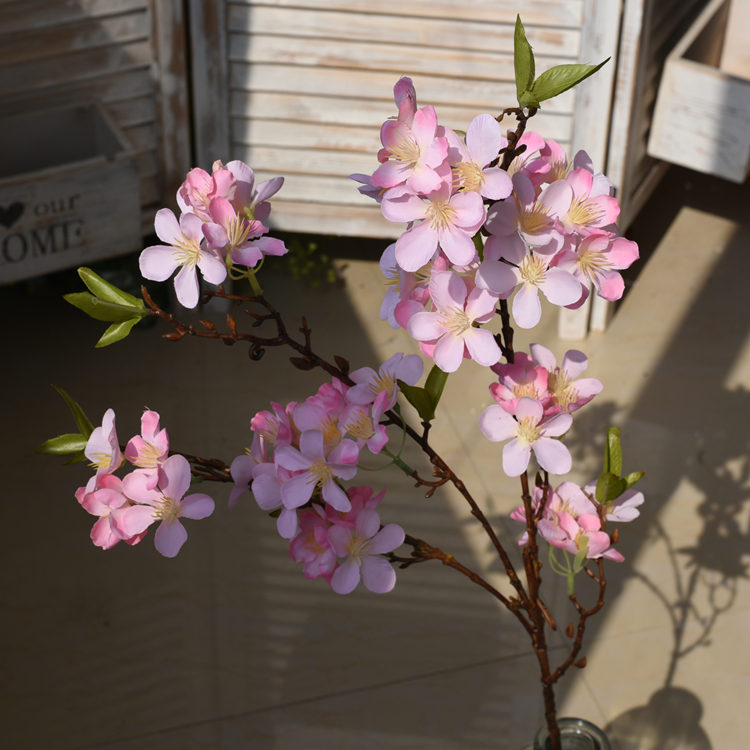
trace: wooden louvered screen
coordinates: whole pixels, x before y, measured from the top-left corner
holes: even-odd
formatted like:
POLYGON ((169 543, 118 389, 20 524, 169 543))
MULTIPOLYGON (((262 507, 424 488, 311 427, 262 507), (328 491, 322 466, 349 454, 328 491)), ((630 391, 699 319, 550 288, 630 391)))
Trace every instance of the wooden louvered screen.
POLYGON ((189 165, 190 124, 188 116, 184 26, 180 3, 173 0, 19 0, 12 2, 0 2, 0 116, 43 109, 60 104, 94 100, 101 102, 113 116, 134 148, 139 176, 143 231, 152 232, 154 211, 160 206, 174 203, 174 191, 189 165))
MULTIPOLYGON (((370 173, 375 169, 381 122, 395 113, 391 89, 401 74, 413 77, 420 104, 435 104, 440 122, 463 130, 477 113, 498 111, 515 103, 512 40, 518 0, 386 0, 247 0, 206 4, 191 0, 196 139, 199 163, 208 169, 213 160, 239 158, 249 163, 261 179, 283 174, 287 181, 274 202, 274 225, 287 230, 367 236, 395 236, 398 229, 384 220, 373 202, 361 196, 346 175, 356 172, 370 173)), ((522 15, 541 70, 559 63, 579 61, 584 0, 523 2, 522 15)), ((573 91, 552 100, 534 120, 535 129, 567 146, 571 144, 575 101, 573 91)))

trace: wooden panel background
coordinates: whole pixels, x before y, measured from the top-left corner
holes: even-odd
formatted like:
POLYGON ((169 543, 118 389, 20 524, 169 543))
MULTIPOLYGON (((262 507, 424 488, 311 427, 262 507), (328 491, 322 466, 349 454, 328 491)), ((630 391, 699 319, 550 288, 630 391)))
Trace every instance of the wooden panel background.
MULTIPOLYGON (((193 65, 196 138, 199 163, 207 169, 215 158, 246 160, 263 180, 281 173, 287 180, 274 202, 274 224, 282 229, 361 236, 396 236, 400 228, 385 221, 374 203, 360 195, 348 175, 353 172, 371 173, 376 167, 380 124, 395 112, 391 88, 402 74, 413 78, 420 105, 435 104, 440 123, 464 130, 475 114, 498 111, 515 103, 512 47, 518 0, 378 0, 225 0, 209 4, 190 0, 192 30, 200 28, 201 34, 191 33, 194 61, 209 61, 207 67, 193 65)), ((559 63, 579 61, 584 0, 549 0, 523 3, 522 15, 541 70, 559 63)), ((569 147, 571 143, 574 96, 572 91, 550 102, 534 120, 535 129, 569 147)))
POLYGON ((153 214, 160 206, 174 203, 174 192, 190 163, 190 130, 187 94, 185 26, 181 3, 170 0, 7 0, 0 3, 0 115, 49 107, 54 104, 97 99, 105 105, 134 147, 139 175, 143 231, 153 232, 153 214))

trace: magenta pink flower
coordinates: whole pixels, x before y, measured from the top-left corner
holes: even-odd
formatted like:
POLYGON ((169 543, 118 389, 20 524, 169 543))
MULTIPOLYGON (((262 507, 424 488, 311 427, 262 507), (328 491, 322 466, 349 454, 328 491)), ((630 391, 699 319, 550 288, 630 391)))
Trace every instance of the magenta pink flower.
POLYGON ((455 372, 465 357, 473 359, 483 366, 493 365, 501 358, 501 351, 490 331, 473 325, 488 321, 494 314, 497 297, 476 287, 469 291, 463 278, 449 271, 434 272, 430 284, 430 294, 435 310, 431 312, 418 312, 409 319, 408 330, 417 341, 434 342, 433 357, 437 366, 445 372, 455 372))
POLYGON ((491 395, 500 406, 511 415, 515 414, 516 407, 519 399, 523 397, 533 398, 544 405, 548 399, 548 371, 534 362, 523 352, 516 352, 513 364, 498 363, 491 368, 499 377, 499 382, 491 384, 489 388, 491 395))
POLYGON ((224 167, 220 160, 213 163, 213 173, 209 174, 201 168, 193 168, 187 175, 177 194, 177 202, 182 213, 195 213, 202 221, 210 221, 209 204, 215 197, 232 198, 236 185, 234 175, 224 167))
POLYGON ((358 516, 353 529, 338 525, 332 526, 328 533, 329 542, 340 562, 331 579, 331 586, 336 593, 347 594, 354 590, 361 580, 367 589, 375 593, 387 593, 395 586, 396 575, 390 563, 380 555, 391 552, 403 543, 405 536, 403 529, 395 524, 389 524, 381 529, 379 516, 376 511, 364 508, 358 516))
POLYGON ((542 420, 544 410, 542 404, 532 398, 521 397, 516 405, 516 419, 500 406, 496 404, 487 407, 480 417, 480 428, 487 439, 494 442, 509 440, 503 449, 502 458, 503 470, 509 476, 519 476, 527 469, 532 450, 541 468, 553 474, 564 474, 571 470, 572 460, 569 450, 563 443, 555 439, 567 432, 572 423, 572 417, 566 413, 561 413, 548 420, 542 420))
POLYGON ((155 224, 156 233, 161 240, 169 244, 146 247, 141 253, 139 260, 140 271, 145 278, 157 281, 166 281, 176 269, 180 268, 173 282, 179 303, 188 308, 195 308, 199 299, 199 286, 196 267, 200 270, 206 280, 213 284, 221 284, 226 277, 227 271, 224 261, 214 252, 205 248, 203 244, 202 220, 194 213, 183 214, 178 222, 173 212, 168 209, 162 209, 156 213, 155 224))
MULTIPOLYGON (((108 550, 124 538, 116 531, 116 520, 130 504, 123 493, 121 480, 113 474, 101 474, 91 478, 85 487, 79 488, 75 494, 80 505, 90 514, 98 517, 91 531, 91 538, 94 545, 108 550)), ((130 539, 129 543, 133 544, 141 540, 139 536, 130 539)))

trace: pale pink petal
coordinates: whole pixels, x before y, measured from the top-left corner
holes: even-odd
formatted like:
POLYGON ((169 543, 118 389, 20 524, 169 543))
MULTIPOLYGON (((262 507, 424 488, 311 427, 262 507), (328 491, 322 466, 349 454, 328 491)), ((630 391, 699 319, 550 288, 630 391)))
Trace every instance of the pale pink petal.
POLYGON ((460 366, 464 357, 464 343, 463 339, 445 332, 434 347, 433 358, 436 365, 444 372, 451 373, 456 371, 460 366))
POLYGON ((323 500, 336 510, 342 512, 347 512, 351 510, 351 502, 345 492, 335 481, 331 480, 322 485, 322 494, 323 500))
POLYGON ((142 533, 153 523, 158 519, 154 514, 154 508, 148 505, 135 505, 126 509, 121 513, 118 514, 114 522, 116 531, 121 537, 126 538, 142 533))
POLYGON ((403 528, 397 524, 390 523, 385 526, 373 536, 367 548, 370 553, 374 555, 387 553, 393 551, 404 543, 405 535, 403 528))
POLYGON ((512 181, 506 171, 496 167, 485 169, 483 173, 483 183, 480 191, 483 196, 492 200, 499 200, 507 198, 511 194, 513 186, 512 181))
POLYGON ((355 560, 349 559, 341 565, 335 570, 331 579, 331 586, 334 591, 339 594, 349 594, 355 589, 360 580, 360 569, 359 565, 355 560))
POLYGON ((191 481, 191 474, 190 465, 187 459, 179 453, 168 458, 163 464, 160 470, 160 480, 159 485, 162 490, 164 495, 175 500, 181 499, 189 488, 191 481))
POLYGON ((437 232, 431 228, 427 222, 421 222, 401 235, 396 242, 396 259, 399 266, 406 271, 416 271, 430 261, 437 251, 438 241, 437 232))
POLYGON ((541 318, 541 304, 536 287, 526 284, 522 284, 517 291, 512 304, 512 312, 515 320, 519 327, 527 329, 535 327, 541 318))
POLYGON ((441 317, 439 313, 427 312, 417 312, 409 319, 407 328, 411 336, 419 341, 433 341, 439 339, 443 334, 445 330, 441 321, 441 317))
POLYGON ((201 257, 197 264, 203 276, 208 282, 216 285, 220 284, 225 280, 227 273, 227 269, 224 261, 211 253, 201 253, 201 257))
POLYGON ((197 520, 205 518, 209 516, 213 513, 215 506, 214 500, 205 494, 197 493, 188 496, 183 499, 181 503, 181 515, 189 519, 197 520))
MULTIPOLYGON (((544 436, 558 437, 566 433, 570 428, 572 424, 572 417, 569 413, 562 412, 543 423, 542 427, 544 436)), ((517 408, 517 414, 519 413, 517 408)))
POLYGON ((494 117, 488 114, 481 114, 473 118, 466 131, 466 146, 472 161, 476 162, 480 167, 484 167, 496 158, 504 140, 503 129, 494 117))
MULTIPOLYGON (((458 227, 453 225, 449 225, 438 230, 438 240, 441 248, 453 264, 460 266, 468 265, 473 261, 476 256, 476 248, 470 236, 464 231, 458 227)), ((465 195, 476 195, 479 197, 476 193, 468 193, 465 195)))
POLYGON ((179 301, 184 307, 192 309, 197 306, 199 299, 199 285, 195 268, 189 264, 183 266, 175 277, 174 284, 176 294, 179 301))
POLYGON ((578 350, 568 350, 564 355, 561 368, 567 375, 571 379, 576 379, 586 370, 588 363, 588 359, 584 353, 578 350))
POLYGON ((182 239, 182 230, 174 213, 170 209, 164 208, 158 211, 155 217, 154 225, 156 234, 162 241, 172 245, 176 241, 182 239))
POLYGON ((293 476, 281 485, 281 497, 283 504, 286 508, 293 509, 301 506, 310 500, 316 485, 316 480, 307 472, 293 476))
POLYGON ((175 259, 175 252, 173 247, 158 245, 145 248, 140 254, 139 259, 139 267, 141 275, 147 279, 155 281, 164 281, 168 279, 179 265, 175 259))
POLYGON ((497 404, 492 404, 483 411, 479 419, 479 425, 482 432, 488 440, 495 442, 503 441, 515 436, 518 430, 518 424, 511 415, 504 410, 497 404))
POLYGON ((480 365, 489 367, 495 364, 500 360, 502 353, 490 330, 472 327, 464 333, 463 340, 469 353, 474 361, 480 365))
POLYGON ((517 439, 513 439, 503 447, 502 458, 503 472, 510 477, 520 476, 527 468, 530 459, 531 449, 529 445, 521 442, 517 439))
POLYGON ((162 521, 156 531, 154 538, 154 543, 158 552, 164 556, 171 558, 176 556, 187 539, 187 531, 179 520, 171 522, 162 521))
POLYGON ((395 585, 396 579, 396 573, 391 564, 384 557, 367 557, 362 562, 361 573, 363 585, 373 593, 383 594, 391 591, 395 585))
POLYGON ((540 466, 545 470, 553 474, 565 474, 570 471, 572 464, 572 460, 571 455, 567 447, 561 442, 552 438, 542 437, 533 443, 533 449, 537 460, 540 466))

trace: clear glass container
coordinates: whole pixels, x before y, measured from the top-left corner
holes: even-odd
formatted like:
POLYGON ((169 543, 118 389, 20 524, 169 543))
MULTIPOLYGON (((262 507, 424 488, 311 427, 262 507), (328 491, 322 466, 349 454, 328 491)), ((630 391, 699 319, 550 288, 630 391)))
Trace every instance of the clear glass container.
MULTIPOLYGON (((604 732, 593 724, 583 719, 568 717, 558 718, 558 723, 560 730, 563 750, 613 750, 604 732)), ((524 750, 551 750, 548 731, 545 725, 537 734, 532 745, 527 746, 524 750)))

